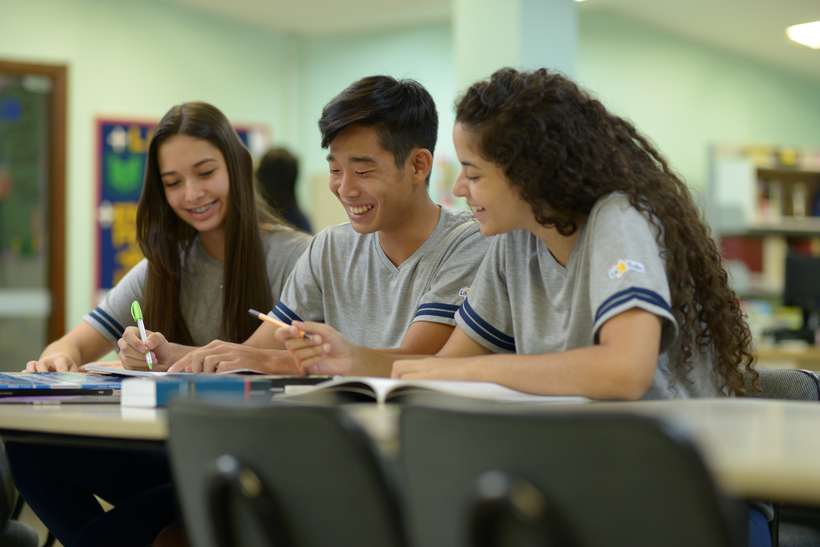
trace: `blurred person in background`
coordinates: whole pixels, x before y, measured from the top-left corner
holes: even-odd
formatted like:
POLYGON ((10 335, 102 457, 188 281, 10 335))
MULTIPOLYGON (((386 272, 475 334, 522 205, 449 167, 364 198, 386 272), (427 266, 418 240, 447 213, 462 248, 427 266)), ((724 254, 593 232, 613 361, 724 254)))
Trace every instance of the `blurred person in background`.
POLYGON ((260 194, 270 207, 288 223, 294 227, 307 233, 313 232, 309 219, 300 209, 296 199, 295 190, 299 172, 299 161, 290 151, 283 147, 275 147, 268 150, 261 159, 256 170, 257 187, 260 194))

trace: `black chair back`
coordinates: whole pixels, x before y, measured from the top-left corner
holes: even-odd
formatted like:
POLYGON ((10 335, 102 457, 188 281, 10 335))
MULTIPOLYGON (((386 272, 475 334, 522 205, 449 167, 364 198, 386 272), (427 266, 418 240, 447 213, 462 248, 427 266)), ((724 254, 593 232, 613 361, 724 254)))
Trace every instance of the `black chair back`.
POLYGON ((372 444, 363 431, 339 409, 286 404, 252 406, 223 403, 184 402, 171 407, 169 444, 173 471, 188 533, 193 545, 200 547, 254 546, 305 547, 334 545, 339 547, 369 545, 404 547, 405 543, 397 496, 372 444))
POLYGON ((820 380, 816 372, 807 370, 795 369, 760 368, 758 372, 761 391, 757 392, 752 389, 750 378, 747 374, 747 391, 750 397, 759 398, 816 401, 820 400, 820 380))
POLYGON ((586 411, 563 412, 549 411, 470 411, 408 406, 400 417, 400 443, 410 527, 415 545, 420 547, 451 546, 550 546, 589 547, 608 546, 725 547, 745 542, 745 509, 721 499, 695 447, 685 436, 667 424, 644 416, 586 411))

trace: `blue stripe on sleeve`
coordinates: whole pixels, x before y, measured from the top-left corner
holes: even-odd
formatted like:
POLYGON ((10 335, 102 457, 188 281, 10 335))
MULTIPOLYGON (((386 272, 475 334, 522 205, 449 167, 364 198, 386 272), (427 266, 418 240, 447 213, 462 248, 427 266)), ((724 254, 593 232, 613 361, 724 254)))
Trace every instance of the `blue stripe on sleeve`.
POLYGON ((449 312, 433 310, 419 310, 414 316, 414 318, 428 316, 433 316, 445 318, 452 319, 454 318, 455 312, 449 312))
POLYGON ((423 304, 418 307, 418 311, 431 309, 429 310, 449 311, 454 314, 460 306, 443 303, 429 303, 427 304, 423 304))
POLYGON ((106 321, 104 317, 99 314, 96 309, 89 313, 89 317, 93 319, 109 333, 113 338, 118 339, 122 337, 122 331, 118 332, 106 321))
POLYGON ((304 321, 296 313, 280 301, 276 304, 271 312, 274 316, 286 323, 289 324, 294 320, 299 321, 304 321))
POLYGON ((101 316, 106 319, 113 328, 121 333, 120 336, 125 331, 124 327, 120 323, 101 308, 97 307, 94 311, 98 313, 101 316))
POLYGON ((613 309, 622 305, 632 300, 640 300, 651 304, 671 313, 671 307, 661 295, 654 291, 648 289, 637 287, 630 287, 614 294, 605 300, 599 307, 595 314, 593 323, 597 323, 600 318, 613 309))
POLYGON ((434 316, 452 319, 459 306, 441 303, 429 303, 420 305, 415 313, 414 318, 422 316, 434 316))
POLYGON ((467 325, 483 338, 492 344, 508 351, 515 352, 515 342, 514 338, 507 335, 495 328, 479 316, 469 304, 467 299, 458 312, 467 325))

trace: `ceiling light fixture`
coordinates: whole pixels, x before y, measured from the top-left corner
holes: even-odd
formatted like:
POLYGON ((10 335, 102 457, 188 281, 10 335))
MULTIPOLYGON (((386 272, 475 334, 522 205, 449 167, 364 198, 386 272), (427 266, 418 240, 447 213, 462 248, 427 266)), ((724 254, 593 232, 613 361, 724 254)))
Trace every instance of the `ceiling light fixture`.
POLYGON ((820 49, 820 21, 792 25, 786 29, 786 33, 789 39, 800 44, 813 49, 820 49))

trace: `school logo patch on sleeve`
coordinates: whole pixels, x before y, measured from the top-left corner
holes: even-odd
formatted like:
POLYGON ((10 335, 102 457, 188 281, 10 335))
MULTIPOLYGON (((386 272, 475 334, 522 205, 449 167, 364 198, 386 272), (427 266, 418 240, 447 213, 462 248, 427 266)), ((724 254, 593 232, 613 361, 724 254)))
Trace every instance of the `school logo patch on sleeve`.
POLYGON ((458 296, 462 298, 466 298, 468 295, 470 291, 470 287, 461 287, 458 292, 458 296))
POLYGON ((645 269, 644 265, 640 262, 629 259, 619 259, 609 270, 608 275, 610 279, 619 279, 624 276, 627 272, 644 273, 645 269))

